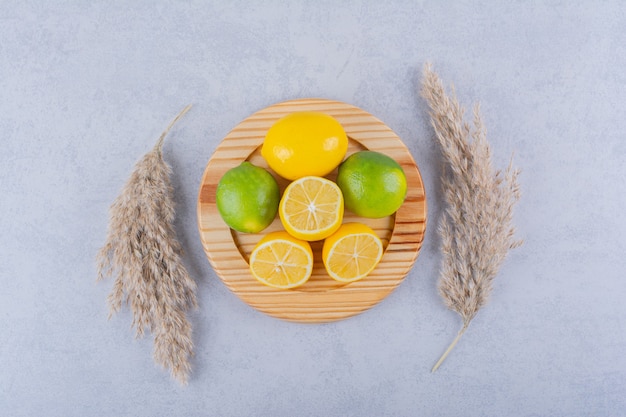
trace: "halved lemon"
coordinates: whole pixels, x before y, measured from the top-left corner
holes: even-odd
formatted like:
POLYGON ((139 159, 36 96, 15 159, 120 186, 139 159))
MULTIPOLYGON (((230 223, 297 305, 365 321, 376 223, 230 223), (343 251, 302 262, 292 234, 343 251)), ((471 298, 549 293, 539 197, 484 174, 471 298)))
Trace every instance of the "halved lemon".
POLYGON ((292 182, 286 187, 279 205, 279 216, 285 230, 298 239, 309 241, 321 240, 333 234, 340 226, 343 220, 344 206, 343 196, 337 184, 323 177, 311 176, 306 176, 292 182))
POLYGON ((322 251, 323 262, 328 273, 335 280, 348 283, 360 280, 367 276, 378 264, 383 254, 383 248, 381 240, 369 226, 359 223, 345 223, 336 232, 325 240, 322 251))
POLYGON ((309 243, 295 238, 284 231, 276 231, 268 234, 260 240, 251 253, 249 264, 252 275, 260 282, 271 287, 282 289, 294 288, 303 284, 310 278, 313 267, 313 254, 309 243))

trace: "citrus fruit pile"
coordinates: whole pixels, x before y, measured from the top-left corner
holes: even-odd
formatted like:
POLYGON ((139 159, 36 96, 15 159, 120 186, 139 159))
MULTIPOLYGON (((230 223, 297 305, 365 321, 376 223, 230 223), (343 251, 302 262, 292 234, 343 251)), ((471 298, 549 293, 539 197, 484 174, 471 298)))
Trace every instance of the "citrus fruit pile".
POLYGON ((216 191, 216 204, 221 217, 230 228, 243 233, 259 233, 269 226, 278 214, 284 230, 266 234, 252 250, 249 261, 251 274, 261 283, 279 289, 295 288, 307 282, 313 271, 313 253, 309 242, 323 241, 322 260, 328 275, 337 282, 348 283, 365 278, 382 259, 383 247, 381 240, 371 228, 362 222, 343 222, 345 209, 363 218, 381 218, 394 214, 403 203, 407 192, 406 178, 400 165, 387 155, 372 151, 358 151, 346 158, 348 147, 348 138, 341 124, 332 116, 318 112, 294 112, 276 121, 267 132, 260 153, 271 169, 282 178, 290 181, 281 196, 278 184, 270 172, 247 161, 227 171, 219 181, 216 191), (335 182, 325 177, 337 168, 337 174, 335 182))

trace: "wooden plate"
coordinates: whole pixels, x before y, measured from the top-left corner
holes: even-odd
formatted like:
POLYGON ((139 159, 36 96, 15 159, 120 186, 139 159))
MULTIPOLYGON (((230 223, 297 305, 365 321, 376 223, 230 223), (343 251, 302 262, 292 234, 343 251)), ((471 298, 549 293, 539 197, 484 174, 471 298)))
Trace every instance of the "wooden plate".
MULTIPOLYGON (((238 125, 219 144, 205 169, 200 188, 198 206, 198 224, 203 247, 212 266, 227 287, 249 305, 271 316, 295 322, 328 322, 343 319, 362 312, 377 304, 400 284, 415 262, 424 237, 427 210, 424 187, 419 171, 407 148, 396 134, 381 121, 363 110, 342 102, 319 99, 298 99, 275 104, 253 114, 238 125), (315 261, 312 277, 302 286, 292 290, 278 290, 260 284, 250 273, 248 262, 250 252, 263 235, 271 231, 283 230, 278 216, 267 229, 258 234, 247 234, 235 232, 224 223, 216 209, 215 194, 217 185, 224 172, 246 160, 256 165, 269 168, 259 152, 267 130, 280 118, 295 111, 318 111, 332 115, 342 124, 349 138, 348 155, 365 148, 389 155, 401 164, 407 178, 408 190, 406 200, 395 215, 381 219, 365 219, 346 211, 343 222, 358 221, 371 225, 383 242, 386 250, 377 268, 363 280, 348 284, 337 283, 328 276, 321 261, 322 242, 312 242, 315 261)), ((282 191, 289 182, 268 169, 275 176, 282 191)), ((327 177, 335 179, 336 170, 327 177)))

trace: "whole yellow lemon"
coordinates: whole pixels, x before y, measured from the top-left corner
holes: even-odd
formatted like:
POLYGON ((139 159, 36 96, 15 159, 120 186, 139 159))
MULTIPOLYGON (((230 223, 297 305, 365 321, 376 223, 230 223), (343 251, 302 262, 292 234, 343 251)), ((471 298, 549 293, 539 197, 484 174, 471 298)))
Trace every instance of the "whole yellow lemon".
POLYGON ((325 176, 338 166, 346 155, 348 144, 348 140, 345 131, 339 122, 330 115, 319 112, 293 112, 275 122, 268 131, 263 143, 261 153, 269 165, 278 175, 289 180, 295 180, 305 176, 325 176))

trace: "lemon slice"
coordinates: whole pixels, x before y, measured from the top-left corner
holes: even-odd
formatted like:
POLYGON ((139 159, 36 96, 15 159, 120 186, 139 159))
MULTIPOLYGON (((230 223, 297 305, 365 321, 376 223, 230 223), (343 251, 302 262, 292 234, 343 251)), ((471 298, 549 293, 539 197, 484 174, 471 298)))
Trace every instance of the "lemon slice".
POLYGON ((333 279, 342 282, 353 282, 364 278, 374 269, 381 259, 383 252, 382 242, 371 228, 361 223, 345 223, 336 232, 325 240, 322 251, 323 262, 328 273, 333 279))
POLYGON ((333 234, 340 226, 343 218, 344 208, 343 196, 337 184, 323 177, 311 176, 306 176, 292 182, 286 188, 279 205, 279 216, 285 230, 298 239, 309 241, 321 240, 333 234))
POLYGON ((303 284, 310 278, 313 267, 313 256, 311 248, 308 242, 296 239, 284 231, 270 233, 260 240, 251 253, 249 264, 252 275, 261 283, 271 287, 282 289, 294 288, 303 284))

